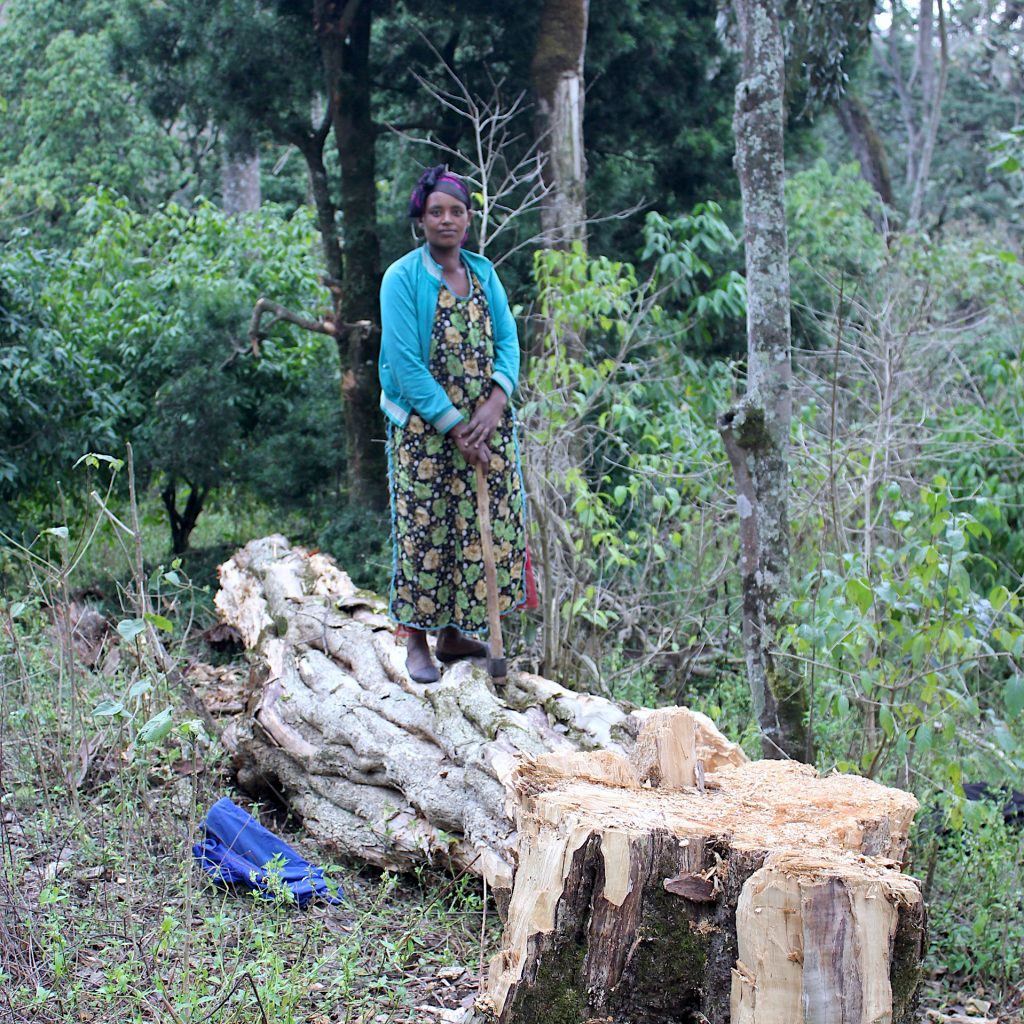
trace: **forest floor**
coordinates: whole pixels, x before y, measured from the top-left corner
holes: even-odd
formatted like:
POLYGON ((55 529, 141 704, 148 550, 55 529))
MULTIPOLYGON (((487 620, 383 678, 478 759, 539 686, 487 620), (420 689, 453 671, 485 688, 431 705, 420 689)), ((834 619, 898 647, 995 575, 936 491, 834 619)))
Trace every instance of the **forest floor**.
MULTIPOLYGON (((151 743, 145 731, 179 695, 143 662, 114 664, 109 657, 132 646, 116 640, 92 653, 88 668, 39 603, 0 624, 0 1024, 129 1024, 426 1024, 473 1000, 500 939, 500 921, 479 880, 435 864, 404 877, 339 858, 306 840, 301 825, 278 806, 257 806, 234 788, 230 758, 217 741, 203 742, 177 712, 151 743), (223 795, 256 812, 266 826, 327 872, 346 892, 343 904, 299 910, 284 898, 267 901, 215 888, 195 866, 191 851, 206 810, 223 795)), ((1024 981, 996 994, 970 989, 958 975, 931 961, 922 993, 920 1021, 936 1024, 1024 1024, 1024 981)), ((216 718, 240 711, 248 668, 195 648, 177 659, 216 718)))
POLYGON ((444 1011, 471 1002, 479 990, 482 967, 494 950, 500 930, 493 906, 487 908, 478 878, 446 872, 441 864, 402 877, 345 860, 337 862, 305 840, 300 825, 275 806, 258 807, 232 788, 230 762, 214 749, 182 759, 178 749, 155 761, 125 750, 113 736, 80 749, 81 784, 75 792, 65 781, 42 776, 54 745, 24 715, 16 729, 0 729, 3 799, 0 820, 0 1024, 75 1022, 171 1022, 175 1024, 396 1024, 444 1020, 444 1011), (284 898, 268 901, 214 887, 194 864, 191 849, 206 808, 224 795, 255 811, 265 825, 314 863, 327 866, 327 876, 345 890, 342 905, 312 904, 303 911, 284 898))

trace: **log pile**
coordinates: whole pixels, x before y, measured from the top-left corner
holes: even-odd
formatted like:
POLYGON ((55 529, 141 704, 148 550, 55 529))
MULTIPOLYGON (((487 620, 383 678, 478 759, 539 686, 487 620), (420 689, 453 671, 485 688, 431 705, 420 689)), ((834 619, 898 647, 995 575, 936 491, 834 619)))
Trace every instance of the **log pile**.
POLYGON ((849 775, 819 778, 813 769, 791 762, 750 762, 707 718, 684 709, 636 709, 568 690, 549 680, 513 671, 499 698, 482 668, 465 662, 453 666, 432 686, 415 685, 404 673, 404 654, 377 596, 360 590, 328 558, 290 547, 282 536, 253 541, 222 567, 217 605, 224 620, 238 629, 253 660, 246 707, 224 731, 242 786, 286 799, 314 837, 339 852, 399 871, 425 859, 467 869, 487 879, 506 920, 503 947, 493 962, 473 1019, 514 1024, 608 1021, 632 1024, 700 1020, 754 1024, 910 1022, 924 942, 924 913, 918 884, 899 873, 916 804, 913 797, 849 775))

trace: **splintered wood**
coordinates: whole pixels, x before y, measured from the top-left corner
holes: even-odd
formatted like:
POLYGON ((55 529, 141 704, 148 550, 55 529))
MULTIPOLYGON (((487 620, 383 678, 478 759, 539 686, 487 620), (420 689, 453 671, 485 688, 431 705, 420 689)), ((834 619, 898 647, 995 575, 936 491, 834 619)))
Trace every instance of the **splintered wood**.
POLYGON ((853 776, 819 777, 811 767, 777 760, 727 766, 706 773, 703 790, 684 780, 698 778, 694 720, 686 709, 668 709, 645 723, 629 760, 614 753, 551 755, 522 760, 509 780, 518 832, 518 863, 502 950, 491 965, 487 992, 478 1013, 518 1024, 550 1020, 550 1006, 564 1007, 567 1021, 601 1020, 633 1024, 703 1019, 741 1024, 885 1024, 911 1021, 923 947, 923 908, 918 883, 899 872, 917 802, 912 796, 853 776))

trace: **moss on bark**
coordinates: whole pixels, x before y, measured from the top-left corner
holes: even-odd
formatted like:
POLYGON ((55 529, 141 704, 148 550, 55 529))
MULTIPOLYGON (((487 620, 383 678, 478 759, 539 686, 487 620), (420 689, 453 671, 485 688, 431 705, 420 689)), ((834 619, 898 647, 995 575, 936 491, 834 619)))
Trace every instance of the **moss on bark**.
POLYGON ((547 953, 541 962, 536 979, 530 986, 522 990, 511 1017, 518 1024, 583 1024, 589 1017, 585 996, 581 991, 581 972, 586 950, 584 946, 574 943, 566 944, 553 953, 547 953))

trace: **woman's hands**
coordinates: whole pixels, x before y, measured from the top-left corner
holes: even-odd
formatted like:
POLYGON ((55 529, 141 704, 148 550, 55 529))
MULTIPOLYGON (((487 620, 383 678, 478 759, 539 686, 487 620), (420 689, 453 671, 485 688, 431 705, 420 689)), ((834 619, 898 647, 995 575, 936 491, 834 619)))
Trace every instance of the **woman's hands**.
POLYGON ((500 386, 494 386, 486 400, 478 406, 471 419, 467 429, 468 438, 471 443, 478 444, 489 442, 498 425, 507 402, 507 396, 500 386))
POLYGON ((487 445, 480 443, 470 443, 469 438, 469 426, 464 424, 458 424, 450 430, 450 435, 462 455, 468 464, 472 466, 479 464, 486 468, 489 463, 491 454, 487 445))
POLYGON ((494 386, 488 398, 479 405, 468 424, 457 424, 450 432, 460 452, 470 465, 481 464, 486 467, 491 459, 488 443, 498 426, 507 401, 507 396, 500 386, 494 386))

